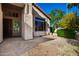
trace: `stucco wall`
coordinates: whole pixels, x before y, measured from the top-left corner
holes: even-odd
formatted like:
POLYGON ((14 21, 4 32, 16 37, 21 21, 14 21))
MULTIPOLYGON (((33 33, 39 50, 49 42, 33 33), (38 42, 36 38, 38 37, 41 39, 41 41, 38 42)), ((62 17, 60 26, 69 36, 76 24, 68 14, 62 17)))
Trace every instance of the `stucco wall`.
POLYGON ((44 31, 35 31, 34 34, 34 36, 41 36, 46 35, 46 32, 44 31))
POLYGON ((50 24, 50 20, 41 12, 36 8, 33 6, 32 5, 33 11, 32 9, 33 13, 33 19, 34 21, 35 17, 39 17, 44 18, 48 25, 48 27, 46 24, 46 31, 35 31, 35 27, 34 30, 34 36, 46 35, 46 34, 50 33, 50 27, 49 29, 50 24))
POLYGON ((3 18, 2 13, 2 8, 0 3, 0 42, 4 41, 3 40, 3 36, 2 25, 3 22, 2 21, 3 18))

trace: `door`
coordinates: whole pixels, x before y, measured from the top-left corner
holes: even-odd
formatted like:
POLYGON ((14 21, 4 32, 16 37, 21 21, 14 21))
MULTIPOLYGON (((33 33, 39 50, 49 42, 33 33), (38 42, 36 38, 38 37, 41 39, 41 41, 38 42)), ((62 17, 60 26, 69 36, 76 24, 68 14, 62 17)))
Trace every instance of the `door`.
POLYGON ((20 37, 21 35, 21 20, 17 19, 13 19, 12 24, 13 22, 13 26, 12 35, 14 37, 20 37))
POLYGON ((10 19, 3 19, 3 38, 13 37, 12 36, 12 20, 10 19))

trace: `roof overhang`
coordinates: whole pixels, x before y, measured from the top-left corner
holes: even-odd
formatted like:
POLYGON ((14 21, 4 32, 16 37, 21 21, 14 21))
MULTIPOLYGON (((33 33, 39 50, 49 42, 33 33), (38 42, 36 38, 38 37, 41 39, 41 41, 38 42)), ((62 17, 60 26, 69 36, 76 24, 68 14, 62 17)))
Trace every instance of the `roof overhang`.
POLYGON ((31 4, 35 7, 41 12, 50 20, 51 18, 40 8, 34 3, 31 4))

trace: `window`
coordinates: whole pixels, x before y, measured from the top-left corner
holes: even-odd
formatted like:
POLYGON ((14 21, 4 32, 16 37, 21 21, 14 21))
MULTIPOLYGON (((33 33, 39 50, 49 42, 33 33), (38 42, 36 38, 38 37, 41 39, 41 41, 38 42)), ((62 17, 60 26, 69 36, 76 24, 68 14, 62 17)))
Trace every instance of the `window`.
POLYGON ((35 31, 45 31, 46 29, 46 24, 45 19, 36 17, 35 20, 35 31))
POLYGON ((3 14, 6 16, 15 17, 19 17, 19 13, 18 12, 8 11, 7 11, 3 14))

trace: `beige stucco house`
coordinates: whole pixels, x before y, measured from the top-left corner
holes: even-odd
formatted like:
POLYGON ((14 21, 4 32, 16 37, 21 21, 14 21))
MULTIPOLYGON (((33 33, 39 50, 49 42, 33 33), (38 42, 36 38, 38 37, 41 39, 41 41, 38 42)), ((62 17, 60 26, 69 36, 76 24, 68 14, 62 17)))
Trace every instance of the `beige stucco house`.
POLYGON ((27 4, 23 3, 25 4, 21 3, 0 3, 0 42, 1 42, 7 38, 18 37, 20 37, 24 39, 25 40, 33 39, 34 36, 39 36, 48 35, 50 32, 50 18, 47 14, 43 13, 45 12, 41 10, 36 4, 32 3, 25 3, 27 4))

